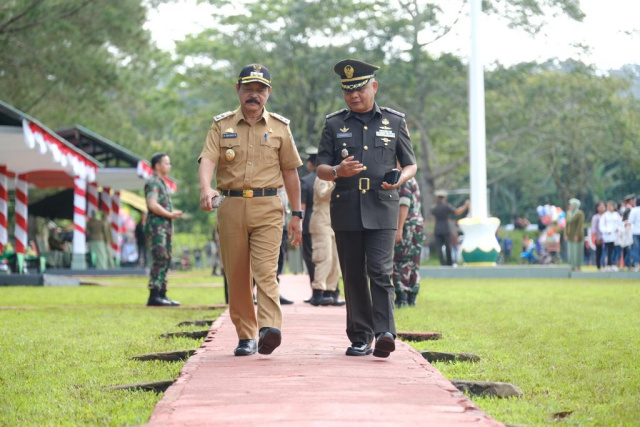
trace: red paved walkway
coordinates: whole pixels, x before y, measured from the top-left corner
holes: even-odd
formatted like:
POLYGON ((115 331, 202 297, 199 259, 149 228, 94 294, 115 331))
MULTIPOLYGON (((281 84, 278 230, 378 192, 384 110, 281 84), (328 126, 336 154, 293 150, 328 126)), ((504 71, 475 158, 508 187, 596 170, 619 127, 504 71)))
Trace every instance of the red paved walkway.
POLYGON ((469 425, 496 426, 502 425, 483 413, 410 346, 398 341, 396 351, 387 359, 344 356, 348 343, 345 332, 345 307, 314 307, 302 302, 310 293, 307 276, 283 276, 281 294, 297 302, 284 308, 283 343, 272 355, 264 356, 233 357, 233 351, 238 341, 227 311, 217 319, 203 345, 186 363, 176 383, 168 389, 153 411, 149 422, 151 426, 275 425, 284 426, 353 426, 354 422, 364 426, 403 425, 446 426, 469 425))

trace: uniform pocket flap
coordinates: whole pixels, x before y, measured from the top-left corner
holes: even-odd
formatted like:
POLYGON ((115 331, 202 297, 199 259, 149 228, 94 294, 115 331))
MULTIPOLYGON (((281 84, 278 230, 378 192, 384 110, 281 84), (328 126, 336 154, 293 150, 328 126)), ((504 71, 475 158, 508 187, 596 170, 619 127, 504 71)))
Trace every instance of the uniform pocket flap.
POLYGON ((395 189, 386 190, 384 189, 379 189, 375 191, 377 191, 379 200, 384 201, 398 201, 399 199, 399 195, 397 190, 395 189))

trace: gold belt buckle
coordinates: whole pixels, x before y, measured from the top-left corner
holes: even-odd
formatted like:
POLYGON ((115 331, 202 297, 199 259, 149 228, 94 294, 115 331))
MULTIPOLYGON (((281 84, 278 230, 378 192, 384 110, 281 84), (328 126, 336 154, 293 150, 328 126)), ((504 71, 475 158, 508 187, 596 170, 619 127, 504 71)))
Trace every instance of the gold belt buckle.
POLYGON ((359 178, 359 185, 358 189, 361 190, 362 194, 363 194, 367 193, 365 192, 370 189, 370 185, 369 187, 370 182, 369 178, 359 178), (363 187, 363 183, 364 181, 365 185, 363 187))
POLYGON ((242 191, 242 197, 245 198, 253 198, 254 196, 253 190, 249 189, 242 191))

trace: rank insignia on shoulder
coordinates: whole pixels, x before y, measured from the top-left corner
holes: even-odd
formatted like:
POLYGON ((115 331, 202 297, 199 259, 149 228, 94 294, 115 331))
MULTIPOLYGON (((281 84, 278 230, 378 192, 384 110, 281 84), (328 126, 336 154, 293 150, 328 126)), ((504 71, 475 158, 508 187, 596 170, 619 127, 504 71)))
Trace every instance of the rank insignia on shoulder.
POLYGON ((343 109, 336 111, 327 115, 326 118, 327 119, 328 119, 342 113, 347 111, 346 107, 345 109, 344 107, 343 109))
POLYGON ((380 107, 380 109, 388 112, 401 117, 405 117, 405 114, 392 109, 387 107, 380 107))
POLYGON ((232 112, 234 111, 227 111, 227 112, 220 114, 214 117, 213 120, 217 122, 234 113, 232 112))
POLYGON ((270 115, 288 125, 290 122, 290 120, 278 114, 271 112, 269 112, 270 115))

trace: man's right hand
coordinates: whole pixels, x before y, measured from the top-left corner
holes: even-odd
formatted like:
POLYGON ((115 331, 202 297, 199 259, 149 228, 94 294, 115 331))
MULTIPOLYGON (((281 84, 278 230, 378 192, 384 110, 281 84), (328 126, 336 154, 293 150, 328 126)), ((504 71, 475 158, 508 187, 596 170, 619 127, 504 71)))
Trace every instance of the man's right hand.
POLYGON ((338 177, 350 177, 356 175, 360 173, 364 170, 363 167, 364 166, 360 161, 354 160, 354 156, 349 156, 342 161, 339 165, 337 169, 338 177))
POLYGON ((200 195, 200 205, 201 209, 205 211, 209 211, 213 210, 212 201, 213 197, 219 196, 219 193, 215 190, 211 188, 201 190, 200 195))

